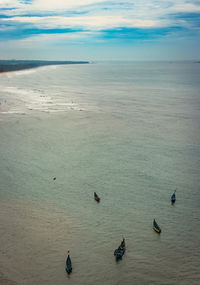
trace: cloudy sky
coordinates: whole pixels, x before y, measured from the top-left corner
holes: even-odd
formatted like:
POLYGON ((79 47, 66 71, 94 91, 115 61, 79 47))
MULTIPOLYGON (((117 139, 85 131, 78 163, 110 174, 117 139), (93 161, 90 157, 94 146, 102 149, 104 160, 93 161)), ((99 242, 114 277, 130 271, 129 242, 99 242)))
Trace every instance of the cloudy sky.
POLYGON ((123 60, 195 60, 200 60, 200 0, 194 0, 190 1, 184 0, 98 0, 0 0, 0 59, 42 59, 79 60, 83 59, 94 60, 114 60, 118 59, 123 60))

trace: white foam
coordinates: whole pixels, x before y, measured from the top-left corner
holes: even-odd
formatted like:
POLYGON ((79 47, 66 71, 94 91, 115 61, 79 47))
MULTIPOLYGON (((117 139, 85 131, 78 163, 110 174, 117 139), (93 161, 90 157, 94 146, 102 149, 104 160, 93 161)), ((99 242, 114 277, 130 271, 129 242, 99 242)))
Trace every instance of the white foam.
POLYGON ((46 95, 43 90, 39 89, 26 89, 14 87, 2 87, 1 90, 5 93, 7 93, 7 97, 9 102, 10 103, 6 105, 8 110, 0 112, 6 114, 14 114, 26 113, 30 111, 53 112, 64 112, 68 110, 72 110, 77 111, 83 110, 80 105, 70 100, 67 102, 66 98, 59 96, 59 93, 50 95, 46 95))
POLYGON ((27 75, 35 73, 40 70, 43 69, 55 69, 59 66, 58 65, 54 65, 50 66, 46 65, 48 66, 40 66, 33 68, 32 68, 21 70, 12 71, 4 73, 8 78, 11 78, 16 76, 20 76, 27 75))
POLYGON ((8 111, 0 111, 0 114, 19 114, 24 115, 27 113, 17 110, 10 110, 8 111))

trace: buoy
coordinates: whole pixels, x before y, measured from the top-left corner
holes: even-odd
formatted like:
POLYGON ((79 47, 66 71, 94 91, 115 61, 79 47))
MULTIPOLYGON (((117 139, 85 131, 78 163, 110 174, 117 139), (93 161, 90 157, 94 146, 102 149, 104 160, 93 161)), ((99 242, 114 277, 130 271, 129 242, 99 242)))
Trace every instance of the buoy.
POLYGON ((53 180, 56 180, 56 177, 54 177, 53 180))

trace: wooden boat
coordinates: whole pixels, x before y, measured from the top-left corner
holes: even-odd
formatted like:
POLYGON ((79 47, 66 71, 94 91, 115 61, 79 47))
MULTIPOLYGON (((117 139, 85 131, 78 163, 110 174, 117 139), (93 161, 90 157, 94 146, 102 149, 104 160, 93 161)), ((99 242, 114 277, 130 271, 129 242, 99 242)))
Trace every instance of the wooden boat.
POLYGON ((67 273, 70 274, 72 271, 72 264, 71 259, 69 253, 70 253, 68 250, 68 255, 66 261, 66 267, 65 268, 67 273))
POLYGON ((100 198, 99 197, 96 193, 95 191, 94 193, 94 199, 98 202, 100 202, 100 198))
POLYGON ((176 190, 175 190, 171 197, 171 203, 174 204, 176 200, 176 193, 175 195, 176 190))
POLYGON ((157 233, 161 233, 161 229, 155 220, 154 218, 153 224, 153 228, 157 233))
POLYGON ((114 257, 115 255, 116 260, 122 259, 123 256, 126 250, 125 244, 125 240, 124 237, 120 245, 114 252, 114 257))

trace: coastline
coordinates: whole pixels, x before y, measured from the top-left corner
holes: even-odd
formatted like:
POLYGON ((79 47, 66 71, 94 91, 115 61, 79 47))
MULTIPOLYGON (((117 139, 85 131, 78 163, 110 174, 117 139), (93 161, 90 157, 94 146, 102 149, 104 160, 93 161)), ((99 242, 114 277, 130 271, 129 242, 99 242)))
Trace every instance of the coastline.
POLYGON ((0 60, 0 74, 3 74, 8 72, 24 70, 31 69, 44 66, 62 65, 75 64, 89 64, 89 61, 53 61, 35 60, 0 60))

